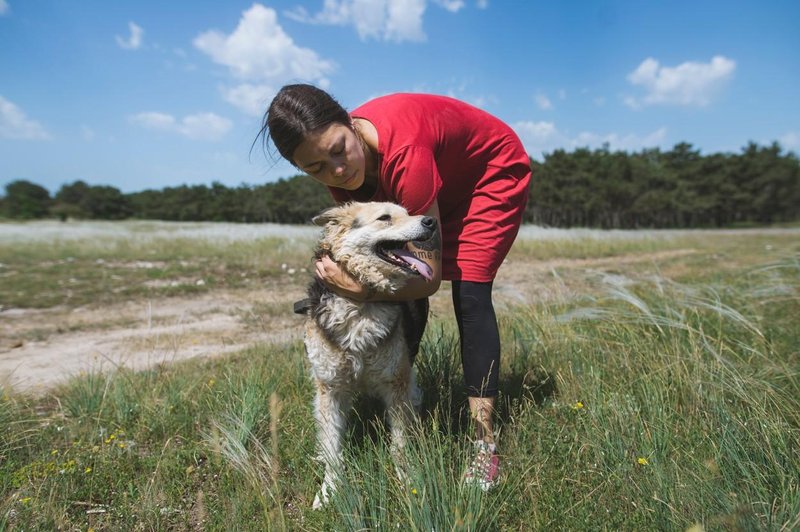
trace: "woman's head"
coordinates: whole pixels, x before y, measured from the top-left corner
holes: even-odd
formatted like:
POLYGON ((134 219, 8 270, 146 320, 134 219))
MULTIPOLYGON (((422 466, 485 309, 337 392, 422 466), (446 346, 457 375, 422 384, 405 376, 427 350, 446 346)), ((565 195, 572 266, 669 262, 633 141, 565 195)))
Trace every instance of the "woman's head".
POLYGON ((365 178, 365 147, 351 120, 349 113, 328 93, 311 85, 298 84, 284 86, 273 99, 265 115, 261 131, 265 143, 270 139, 284 158, 325 185, 353 190, 361 185, 365 178))
POLYGON ((348 112, 331 96, 326 92, 309 84, 284 85, 273 99, 264 117, 261 132, 266 143, 267 134, 282 156, 294 164, 294 151, 305 139, 307 134, 333 123, 337 123, 350 127, 351 121, 348 112))

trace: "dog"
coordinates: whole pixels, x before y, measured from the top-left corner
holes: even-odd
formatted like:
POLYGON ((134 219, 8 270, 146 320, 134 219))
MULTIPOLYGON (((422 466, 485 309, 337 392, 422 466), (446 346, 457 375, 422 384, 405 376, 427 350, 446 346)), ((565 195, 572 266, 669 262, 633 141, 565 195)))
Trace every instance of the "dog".
MULTIPOLYGON (((342 467, 342 441, 347 415, 355 395, 363 391, 382 400, 386 406, 391 438, 391 450, 400 477, 404 478, 402 452, 406 440, 405 429, 421 405, 422 395, 417 385, 413 365, 427 321, 429 307, 427 298, 404 302, 359 302, 338 295, 317 278, 308 288, 308 298, 295 304, 295 312, 306 314, 304 343, 316 391, 315 410, 321 459, 325 465, 324 479, 312 507, 318 509, 328 502, 342 467)), ((410 216, 404 208, 395 203, 350 203, 331 208, 313 218, 313 223, 322 227, 322 235, 315 255, 317 259, 327 254, 340 268, 358 281, 372 293, 395 293, 411 279, 422 277, 430 281, 433 274, 430 266, 410 252, 408 244, 426 253, 440 249, 440 237, 437 219, 425 216, 410 216)))

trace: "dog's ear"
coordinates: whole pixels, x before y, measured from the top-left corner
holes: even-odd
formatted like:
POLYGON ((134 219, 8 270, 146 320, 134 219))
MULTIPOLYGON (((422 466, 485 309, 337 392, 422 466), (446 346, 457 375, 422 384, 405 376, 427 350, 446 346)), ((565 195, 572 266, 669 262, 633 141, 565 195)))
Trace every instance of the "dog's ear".
POLYGON ((312 217, 312 224, 319 226, 324 226, 331 222, 335 224, 340 222, 342 218, 341 214, 344 206, 336 206, 327 209, 316 216, 312 217))
POLYGON ((328 222, 332 222, 336 220, 336 216, 335 211, 339 208, 333 207, 328 209, 313 217, 311 221, 314 225, 321 226, 325 226, 328 222))

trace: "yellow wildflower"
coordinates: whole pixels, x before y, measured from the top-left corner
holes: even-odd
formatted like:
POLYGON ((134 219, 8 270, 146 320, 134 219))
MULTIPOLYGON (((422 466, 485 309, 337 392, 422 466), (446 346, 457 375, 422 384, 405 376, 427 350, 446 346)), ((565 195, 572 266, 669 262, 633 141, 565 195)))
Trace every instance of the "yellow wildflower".
POLYGON ((637 462, 641 465, 648 465, 649 463, 649 461, 644 457, 639 457, 637 460, 637 462))
POLYGON ((411 492, 413 495, 417 495, 417 491, 416 488, 412 488, 411 492))
POLYGON ((92 469, 91 467, 86 467, 84 471, 85 473, 86 474, 91 473, 92 469))
POLYGON ((578 410, 584 408, 584 405, 580 400, 572 405, 572 409, 574 410, 578 410))
POLYGON ((57 449, 53 449, 50 454, 53 455, 57 455, 59 454, 59 450, 57 449))
POLYGON ((26 504, 30 502, 32 498, 30 497, 23 497, 25 498, 21 498, 20 501, 22 504, 26 504))

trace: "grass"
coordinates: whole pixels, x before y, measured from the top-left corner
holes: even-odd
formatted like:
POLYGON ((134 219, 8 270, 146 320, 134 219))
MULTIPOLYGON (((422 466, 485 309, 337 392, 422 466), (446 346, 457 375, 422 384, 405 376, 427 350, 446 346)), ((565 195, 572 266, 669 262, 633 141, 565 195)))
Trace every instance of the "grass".
MULTIPOLYGON (((484 495, 458 482, 468 457, 470 429, 461 382, 457 334, 449 317, 433 317, 416 364, 425 402, 408 451, 409 483, 396 480, 381 411, 371 400, 361 399, 352 415, 340 488, 324 511, 310 510, 322 471, 316 457, 310 386, 301 343, 261 344, 223 359, 184 362, 143 371, 82 375, 39 397, 0 391, 0 529, 197 530, 535 530, 546 529, 793 530, 800 526, 800 245, 795 235, 701 233, 603 241, 592 238, 546 242, 520 240, 510 260, 552 260, 560 279, 583 278, 580 296, 504 308, 499 317, 504 353, 497 418, 505 478, 499 489, 484 495), (691 248, 692 254, 663 255, 664 259, 631 261, 626 258, 691 248), (569 262, 602 257, 617 259, 590 269, 569 262)), ((220 251, 223 260, 239 261, 222 243, 207 249, 189 243, 165 247, 152 260, 197 262, 220 251)), ((238 251, 279 267, 294 251, 284 244, 280 253, 242 242, 238 251)), ((132 248, 122 260, 139 261, 148 248, 132 248)), ((91 262, 96 251, 70 255, 91 262)), ((39 250, 37 260, 60 260, 39 250)), ((275 312, 268 303, 256 313, 275 312)))
POLYGON ((283 273, 283 265, 288 263, 298 270, 308 265, 314 232, 265 224, 266 229, 258 230, 258 226, 223 224, 174 224, 143 222, 65 224, 50 222, 32 222, 28 224, 0 224, 0 302, 5 307, 47 308, 57 306, 103 305, 124 300, 206 293, 221 288, 241 289, 274 279, 283 273), (299 236, 293 239, 286 238, 286 234, 299 236))

